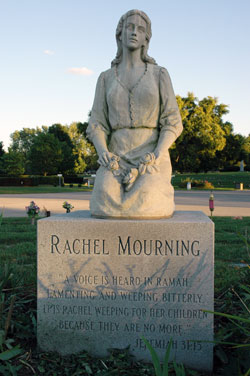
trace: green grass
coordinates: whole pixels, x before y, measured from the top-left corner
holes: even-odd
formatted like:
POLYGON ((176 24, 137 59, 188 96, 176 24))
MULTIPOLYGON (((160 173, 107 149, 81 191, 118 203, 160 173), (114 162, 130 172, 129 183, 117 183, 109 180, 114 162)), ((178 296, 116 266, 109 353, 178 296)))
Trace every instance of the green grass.
POLYGON ((179 188, 179 183, 180 185, 181 180, 188 178, 196 180, 206 180, 213 184, 216 189, 235 189, 235 183, 244 183, 244 189, 250 189, 250 172, 216 172, 214 173, 198 173, 180 174, 176 174, 172 179, 172 183, 175 188, 179 188))
POLYGON ((1 225, 0 230, 0 265, 9 264, 15 272, 15 276, 20 280, 22 284, 33 284, 35 287, 36 279, 36 226, 32 226, 29 218, 4 218, 1 225), (28 273, 24 272, 28 270, 28 273))
POLYGON ((45 193, 58 193, 79 192, 87 192, 92 191, 93 187, 93 186, 87 187, 89 186, 84 186, 80 187, 79 188, 77 184, 74 184, 73 187, 66 185, 63 187, 56 186, 56 187, 49 185, 43 185, 31 187, 26 186, 22 187, 21 186, 15 187, 16 186, 8 187, 0 187, 0 194, 24 194, 45 193))
POLYGON ((215 235, 215 239, 217 260, 232 262, 241 262, 247 257, 245 245, 241 240, 241 236, 245 236, 245 233, 248 227, 248 235, 250 238, 250 217, 242 217, 242 219, 233 219, 239 217, 230 217, 225 219, 225 217, 215 217, 214 220, 216 228, 215 235))
MULTIPOLYGON (((13 345, 20 345, 22 353, 5 363, 14 370, 18 370, 16 374, 22 376, 37 375, 99 375, 103 376, 122 375, 154 375, 153 366, 139 362, 135 362, 128 351, 112 350, 108 358, 102 359, 95 359, 85 352, 67 357, 62 357, 54 353, 39 353, 36 349, 36 225, 32 226, 29 218, 3 218, 0 231, 0 287, 5 275, 10 275, 3 287, 2 294, 0 289, 0 312, 2 303, 4 301, 2 323, 0 319, 0 329, 4 324, 12 297, 16 296, 8 334, 8 338, 14 339, 13 345)), ((242 239, 242 235, 246 237, 250 244, 250 217, 244 217, 238 220, 228 217, 212 217, 215 224, 215 310, 221 312, 237 315, 250 318, 241 300, 249 306, 250 299, 240 286, 250 286, 250 269, 231 265, 244 261, 250 263, 250 255, 246 245, 242 239)), ((215 368, 214 375, 241 375, 250 368, 249 349, 235 349, 231 346, 217 345, 215 349, 215 368)), ((244 330, 250 332, 250 328, 236 326, 234 323, 223 317, 215 316, 215 336, 217 341, 244 343, 246 339, 244 330)), ((1 371, 3 364, 0 360, 0 374, 9 375, 14 374, 9 370, 1 371)), ((200 376, 203 374, 190 370, 186 370, 186 375, 200 376)), ((174 375, 171 371, 168 375, 174 375)))

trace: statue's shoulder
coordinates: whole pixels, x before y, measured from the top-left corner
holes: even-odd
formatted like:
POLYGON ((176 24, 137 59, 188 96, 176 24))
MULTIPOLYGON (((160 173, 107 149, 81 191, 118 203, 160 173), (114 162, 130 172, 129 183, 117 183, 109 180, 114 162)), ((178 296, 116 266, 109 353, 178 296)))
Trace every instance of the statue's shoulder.
POLYGON ((154 67, 155 71, 159 74, 167 74, 167 75, 169 74, 167 69, 164 67, 158 65, 154 65, 154 67))
POLYGON ((157 77, 160 77, 162 75, 168 76, 169 75, 167 69, 164 67, 158 65, 152 64, 151 67, 152 70, 154 75, 157 77))
POLYGON ((114 69, 113 67, 111 68, 106 70, 101 73, 100 76, 101 76, 105 79, 109 79, 114 73, 114 69))
POLYGON ((103 86, 109 85, 112 80, 112 77, 114 77, 114 68, 109 68, 111 69, 107 69, 107 70, 100 73, 98 79, 98 84, 101 85, 105 85, 103 86))
POLYGON ((171 83, 171 79, 168 71, 165 67, 159 66, 154 66, 155 74, 155 78, 156 76, 159 80, 159 83, 164 86, 167 85, 167 86, 171 83))

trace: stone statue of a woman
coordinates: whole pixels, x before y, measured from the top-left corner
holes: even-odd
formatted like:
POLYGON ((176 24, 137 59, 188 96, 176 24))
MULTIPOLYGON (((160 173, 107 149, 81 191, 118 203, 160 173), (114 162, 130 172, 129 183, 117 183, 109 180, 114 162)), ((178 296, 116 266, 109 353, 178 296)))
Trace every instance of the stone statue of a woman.
POLYGON ((151 36, 151 21, 144 12, 137 10, 131 10, 121 17, 116 30, 116 37, 118 48, 116 58, 112 61, 110 69, 102 73, 98 79, 93 107, 87 130, 88 136, 94 144, 98 154, 100 167, 97 172, 90 204, 91 215, 97 217, 136 218, 163 218, 170 217, 174 210, 174 192, 171 183, 171 164, 168 149, 182 132, 182 123, 169 75, 166 69, 159 66, 147 53, 151 36))

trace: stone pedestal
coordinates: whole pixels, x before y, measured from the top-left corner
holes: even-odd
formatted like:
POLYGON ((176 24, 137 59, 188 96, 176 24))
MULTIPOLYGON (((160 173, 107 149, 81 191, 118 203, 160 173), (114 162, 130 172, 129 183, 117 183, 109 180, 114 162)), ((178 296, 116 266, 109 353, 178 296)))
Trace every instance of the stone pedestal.
POLYGON ((89 211, 79 211, 38 220, 38 343, 41 349, 66 354, 79 352, 84 349, 94 356, 106 356, 108 348, 124 348, 130 345, 130 351, 138 359, 150 361, 151 357, 142 340, 142 335, 148 339, 163 360, 169 340, 173 339, 171 358, 195 369, 212 371, 213 344, 196 341, 213 341, 213 315, 207 313, 202 310, 213 310, 214 294, 214 262, 213 258, 214 236, 213 222, 201 212, 176 212, 172 218, 157 220, 112 220, 91 218, 89 211))

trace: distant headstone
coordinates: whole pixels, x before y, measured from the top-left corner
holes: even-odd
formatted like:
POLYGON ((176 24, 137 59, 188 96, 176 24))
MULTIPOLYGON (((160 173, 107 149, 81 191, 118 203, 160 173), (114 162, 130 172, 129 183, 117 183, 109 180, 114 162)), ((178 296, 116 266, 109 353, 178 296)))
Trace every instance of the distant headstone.
POLYGON ((93 219, 88 211, 79 211, 38 220, 38 344, 44 351, 56 351, 62 354, 70 354, 86 350, 94 356, 106 356, 109 348, 125 348, 130 345, 130 351, 137 359, 151 361, 150 353, 145 347, 142 336, 146 337, 163 360, 170 339, 173 339, 171 358, 197 370, 212 371, 213 347, 211 343, 201 341, 213 341, 213 315, 203 311, 213 309, 214 296, 213 281, 213 222, 201 212, 175 212, 172 218, 155 220, 131 220, 93 219))
POLYGON ((236 183, 235 186, 236 189, 243 190, 244 188, 244 184, 242 183, 236 183))
POLYGON ((60 174, 57 174, 57 175, 59 178, 59 185, 61 188, 62 182, 62 176, 64 175, 60 174))
POLYGON ((243 172, 244 172, 244 161, 243 159, 240 163, 240 171, 243 172))

